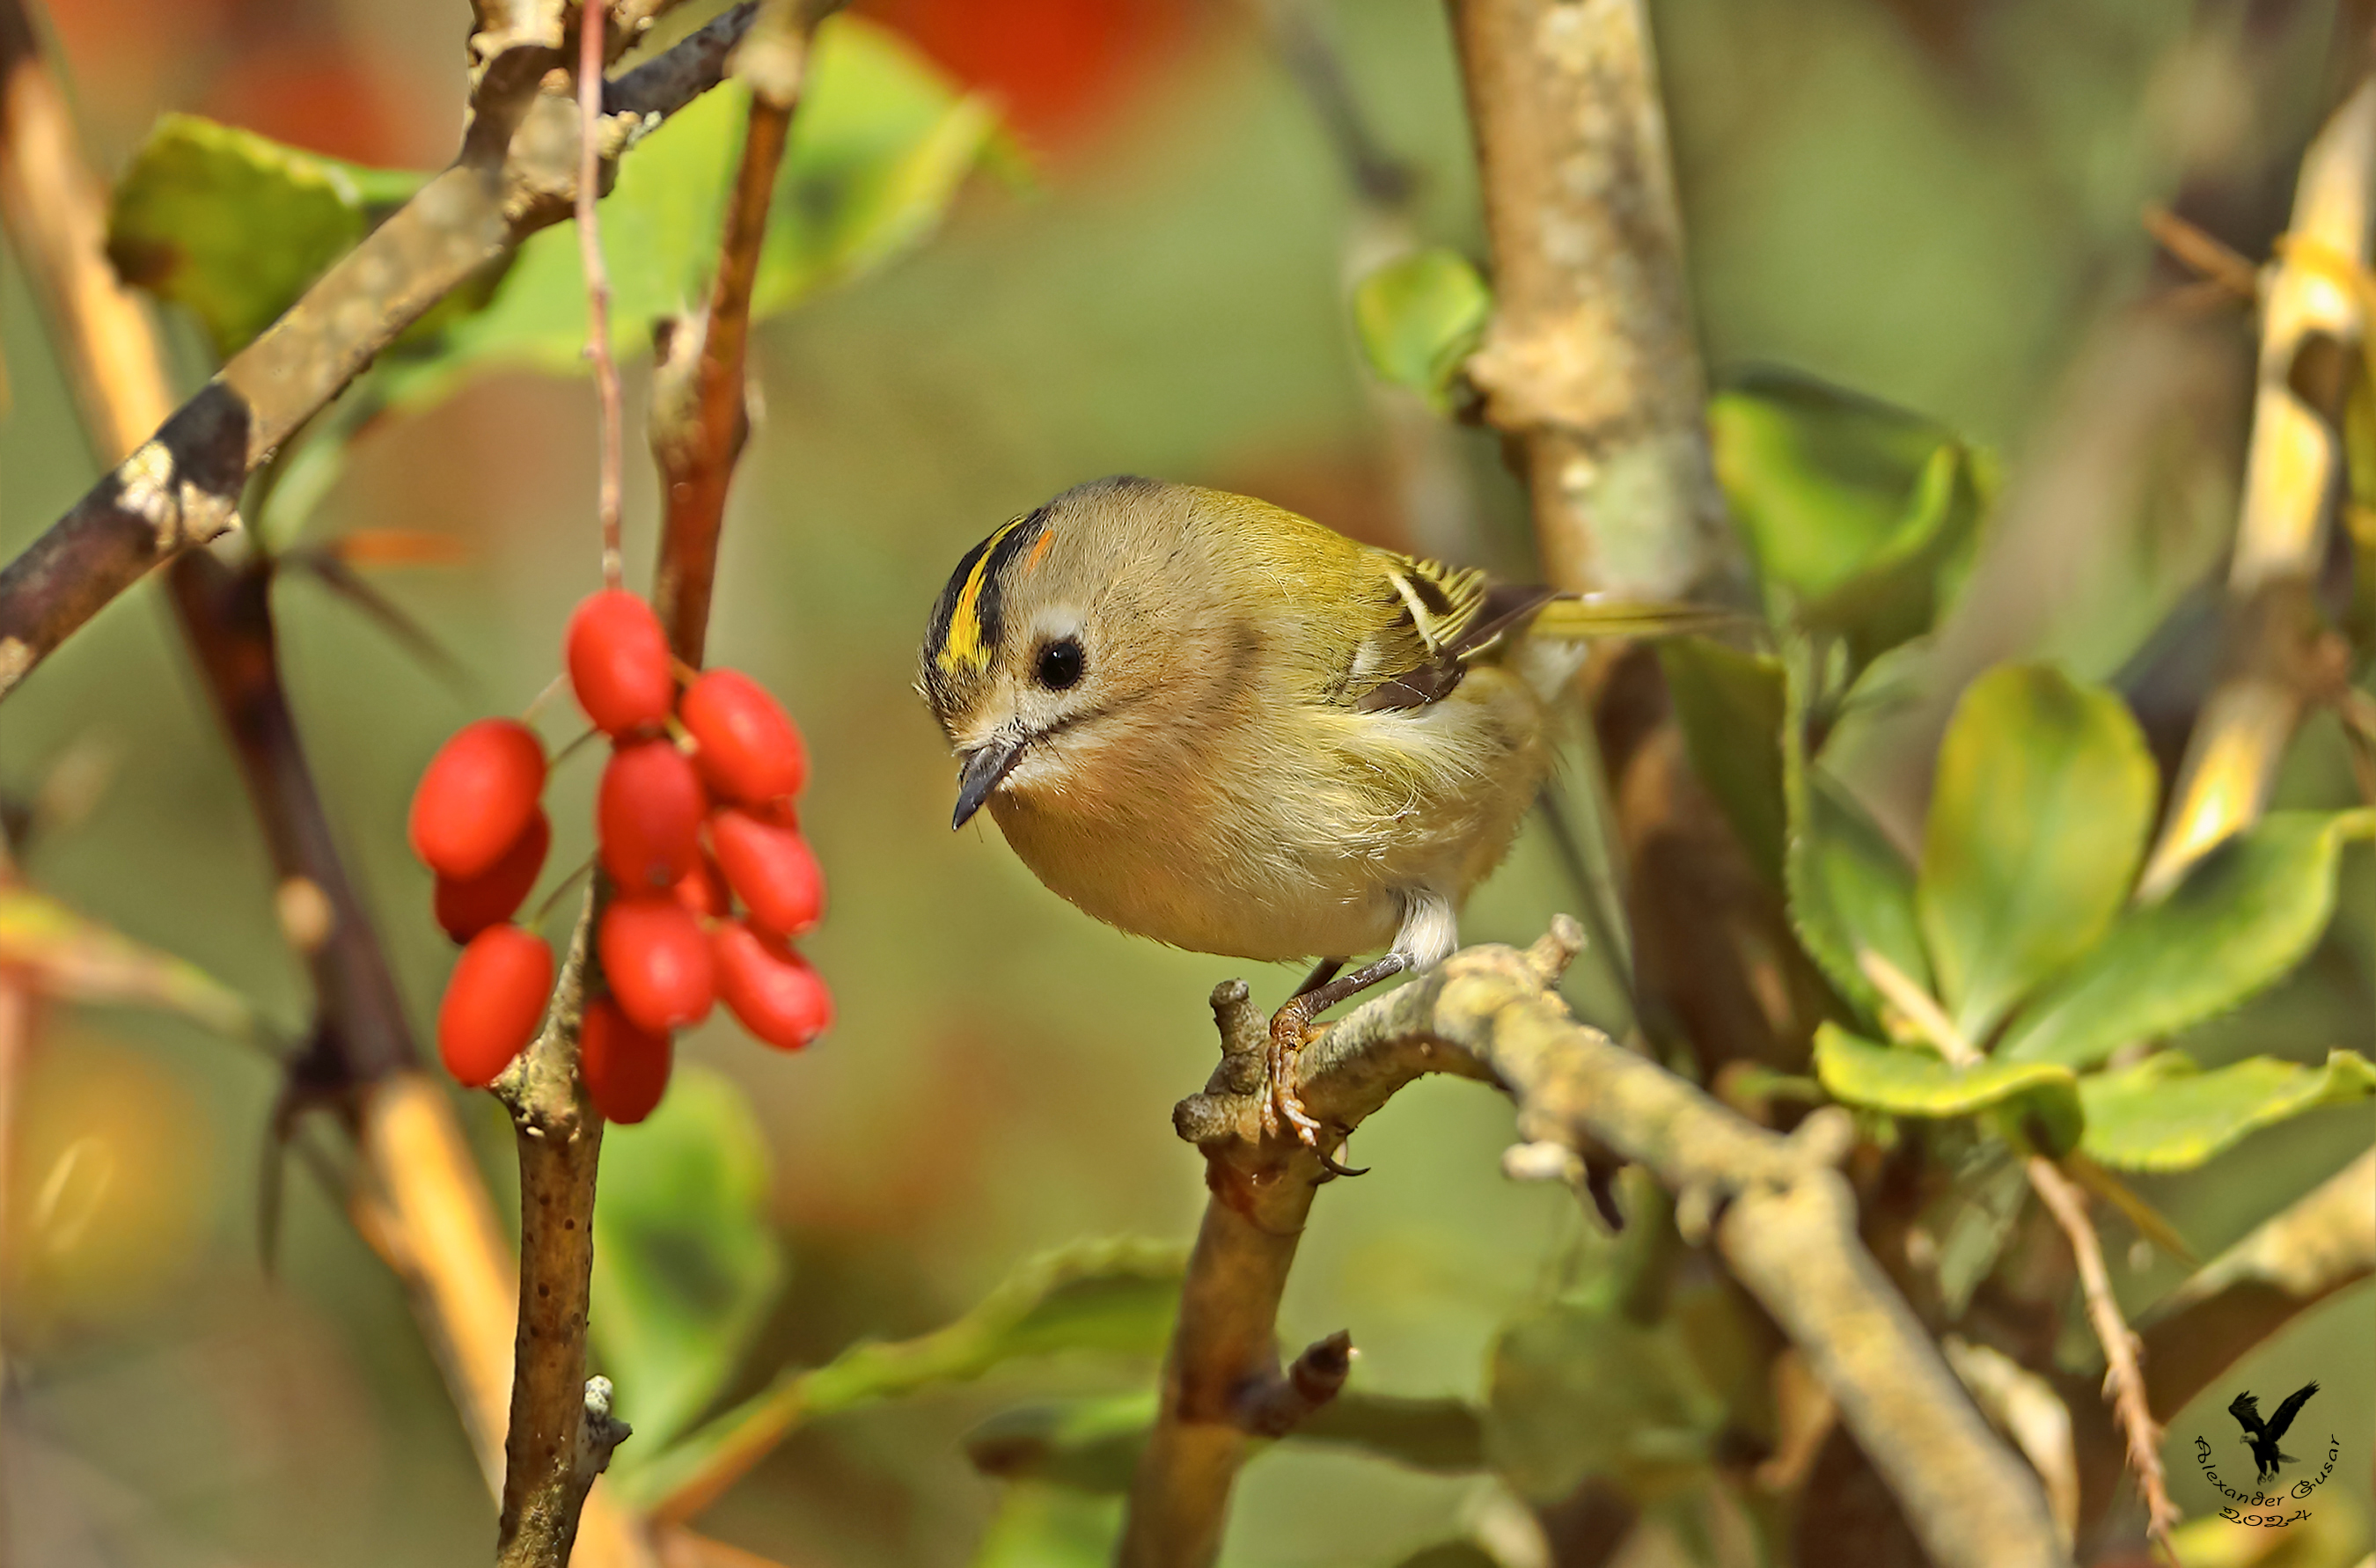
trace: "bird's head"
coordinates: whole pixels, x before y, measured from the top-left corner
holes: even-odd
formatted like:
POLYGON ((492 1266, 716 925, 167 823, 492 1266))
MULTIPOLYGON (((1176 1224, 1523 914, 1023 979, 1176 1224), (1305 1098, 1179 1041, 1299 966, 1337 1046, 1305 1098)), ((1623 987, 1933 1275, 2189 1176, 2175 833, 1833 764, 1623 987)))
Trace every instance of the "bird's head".
POLYGON ((1096 798, 1108 769, 1133 765, 1131 754, 1170 710, 1189 701, 1181 678, 1202 663, 1194 642, 1209 618, 1199 612, 1200 574, 1183 548, 1201 491, 1126 476, 1083 484, 1001 528, 964 554, 935 604, 922 647, 919 687, 962 764, 953 826, 961 826, 982 807, 1017 799, 1096 798))

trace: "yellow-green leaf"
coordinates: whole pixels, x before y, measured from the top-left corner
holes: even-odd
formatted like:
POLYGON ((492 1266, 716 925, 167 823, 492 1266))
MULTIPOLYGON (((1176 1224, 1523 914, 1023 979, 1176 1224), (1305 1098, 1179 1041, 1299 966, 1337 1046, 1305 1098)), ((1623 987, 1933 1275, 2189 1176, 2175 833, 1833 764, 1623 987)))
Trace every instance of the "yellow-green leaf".
POLYGON ((2087 1123, 2083 1150, 2105 1165, 2146 1171, 2180 1170, 2200 1165, 2254 1132, 2323 1105, 2366 1099, 2376 1092, 2376 1067, 2355 1051, 2334 1051, 2317 1069, 2269 1057, 2251 1058, 2204 1073, 2183 1051, 2165 1051, 2122 1071, 2089 1076, 2080 1084, 2087 1123))
POLYGON ((1752 860, 1776 887, 1782 886, 1786 817, 1781 734, 1786 707, 1785 678, 1779 661, 1771 657, 1740 652, 1700 636, 1681 636, 1660 642, 1658 656, 1693 770, 1740 837, 1752 860))
POLYGON ((1480 343, 1493 307, 1490 288, 1473 266, 1457 253, 1437 248, 1420 251, 1390 262, 1366 276, 1355 289, 1352 302, 1357 335, 1372 369, 1384 380, 1420 392, 1439 412, 1447 411, 1463 364, 1480 343))
POLYGON ((218 354, 227 358, 275 320, 329 264, 359 242, 380 213, 410 195, 425 175, 370 169, 276 142, 248 131, 190 114, 163 115, 136 154, 113 192, 107 243, 109 257, 126 281, 191 309, 204 326, 218 354))
POLYGON ((177 1012, 217 1032, 240 1038, 254 1032, 254 1016, 244 999, 193 964, 129 939, 47 896, 18 885, 0 888, 0 966, 25 973, 46 994, 77 1002, 133 1005, 177 1012))
MULTIPOLYGON (((897 32, 860 17, 838 15, 820 27, 803 100, 787 145, 754 291, 754 315, 768 315, 885 264, 931 234, 968 173, 1001 159, 1000 123, 985 101, 969 95, 897 32)), ((626 151, 601 212, 601 237, 611 278, 613 340, 622 352, 642 352, 658 319, 687 311, 705 299, 748 108, 747 91, 732 82, 691 103, 626 151)), ((485 309, 457 322, 418 353, 390 358, 380 370, 379 387, 393 403, 414 407, 444 396, 472 373, 512 364, 560 374, 583 374, 588 307, 575 226, 564 223, 528 239, 485 309)))
POLYGON ((1947 429, 1925 418, 1801 377, 1768 372, 1746 379, 1712 400, 1709 417, 1717 475, 1758 566, 1770 612, 1808 628, 1840 635, 1859 665, 1930 627, 1958 587, 1976 543, 1991 486, 1990 464, 1947 429))
POLYGON ((718 1074, 689 1065, 679 1068, 660 1106, 639 1126, 613 1128, 605 1138, 601 1179, 594 1219, 596 1245, 589 1323, 600 1365, 619 1384, 621 1413, 651 1453, 698 1416, 735 1370, 775 1299, 784 1273, 781 1251, 768 1217, 769 1173, 764 1135, 741 1089, 718 1074))
POLYGON ((2376 810, 2275 813, 2213 849, 2162 900, 2124 912, 2104 941, 2023 1009, 2004 1036, 1998 1054, 2014 1059, 2060 1062, 2079 1069, 2095 1066, 2125 1043, 2162 1037, 2233 1007, 2282 977, 2302 959, 2324 931, 2333 913, 2341 850, 2346 842, 2376 836, 2376 810))
POLYGON ((2078 1144, 2083 1115, 2077 1078, 2068 1068, 2055 1063, 1984 1061, 1961 1069, 1925 1051, 1884 1046, 1859 1038, 1829 1023, 1820 1026, 1814 1041, 1817 1075, 1827 1092, 1841 1102, 1899 1116, 1942 1119, 1993 1111, 2004 1116, 2038 1151, 2058 1156, 2078 1144))
POLYGON ((757 1432, 772 1441, 805 1420, 969 1381, 1014 1360, 1074 1352, 1151 1358, 1160 1353, 1169 1336, 1186 1257, 1177 1246, 1135 1240, 1084 1241, 1029 1258, 971 1311, 940 1329, 903 1342, 861 1342, 820 1367, 786 1371, 766 1390, 665 1449, 627 1466, 617 1479, 629 1500, 648 1503, 699 1473, 722 1451, 750 1443, 757 1432))
POLYGON ((1985 673, 1963 695, 1941 747, 1916 893, 1916 907, 1941 996, 1965 1037, 1979 1042, 2035 988, 2097 944, 2126 899, 2144 850, 2156 796, 2156 772, 2136 722, 2118 695, 2077 683, 2050 665, 2004 665, 1985 673))

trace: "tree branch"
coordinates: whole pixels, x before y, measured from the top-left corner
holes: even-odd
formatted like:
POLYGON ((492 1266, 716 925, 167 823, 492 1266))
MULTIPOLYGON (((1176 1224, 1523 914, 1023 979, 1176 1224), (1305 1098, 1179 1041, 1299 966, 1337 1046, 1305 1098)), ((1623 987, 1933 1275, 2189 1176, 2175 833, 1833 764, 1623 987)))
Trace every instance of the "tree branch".
MULTIPOLYGON (((358 1224, 403 1280, 492 1487, 500 1480, 515 1307, 511 1253, 445 1090, 418 1068, 418 1050, 362 899, 347 874, 282 683, 270 607, 271 563, 234 569, 200 551, 174 562, 172 598, 209 695, 232 745, 282 890, 281 909, 326 911, 326 919, 284 920, 284 931, 310 970, 317 1013, 306 1056, 297 1063, 283 1117, 316 1096, 339 1105, 368 1173, 350 1200, 358 1224)), ((142 306, 103 260, 101 200, 18 0, 0 0, 0 57, 6 63, 0 120, 0 208, 18 244, 42 259, 35 267, 65 369, 95 449, 109 459, 140 439, 172 403, 153 333, 142 306)), ((587 1512, 583 1564, 629 1568, 648 1559, 622 1515, 600 1505, 587 1512)))
POLYGON ((720 259, 707 308, 698 317, 671 323, 660 344, 648 439, 663 481, 663 539, 654 601, 678 657, 693 667, 701 666, 726 495, 749 428, 744 388, 750 307, 771 196, 806 70, 809 36, 826 8, 813 5, 770 6, 736 58, 735 72, 752 89, 744 148, 728 207, 720 259))
MULTIPOLYGON (((378 352, 454 288, 537 231, 571 214, 578 140, 569 98, 540 90, 553 53, 554 0, 501 6, 500 29, 473 39, 480 70, 462 154, 322 276, 304 295, 4 570, 0 568, 0 698, 105 604, 159 564, 231 530, 247 475, 366 368, 378 352)), ((719 78, 672 63, 673 50, 621 83, 628 109, 604 118, 606 168, 647 125, 719 78)), ((716 31, 710 28, 681 45, 695 66, 718 57, 716 31)), ((480 7, 482 21, 500 9, 491 2, 480 7)))
MULTIPOLYGON (((589 1489, 625 1427, 589 1442, 587 1421, 595 1398, 584 1377, 594 1216, 602 1120, 583 1095, 579 1044, 584 1006, 601 983, 593 939, 608 887, 596 873, 540 1037, 494 1086, 514 1117, 522 1195, 519 1316, 498 1554, 503 1568, 565 1568, 589 1489)), ((670 499, 657 576, 663 590, 659 611, 673 650, 687 664, 698 663, 705 636, 724 495, 741 447, 742 358, 751 297, 774 179, 806 61, 808 36, 826 7, 768 0, 735 67, 754 88, 741 169, 726 221, 711 308, 698 330, 696 388, 714 379, 727 389, 719 425, 731 439, 706 440, 698 434, 665 444, 658 433, 679 402, 665 391, 655 402, 655 448, 662 453, 670 499), (695 514, 680 498, 680 490, 717 503, 695 514), (666 453, 681 449, 681 466, 670 467, 666 453)))
POLYGON ((1743 589, 1741 560, 1713 475, 1678 208, 1647 21, 1639 0, 1454 0, 1453 18, 1478 145, 1497 305, 1485 346, 1468 363, 1468 376, 1486 395, 1489 422, 1522 443, 1542 563, 1553 585, 1670 600, 1703 594, 1729 600, 1743 589))
POLYGON ((2228 669, 2200 710, 2157 843, 2140 879, 2141 897, 2166 892, 2204 852, 2260 816, 2294 731, 2313 702, 2336 695, 2338 662, 2324 649, 2313 588, 2323 563, 2343 461, 2341 421, 2351 355, 2367 335, 2367 295, 2350 274, 2368 266, 2376 222, 2376 77, 2370 77, 2334 115, 2303 157, 2291 223, 2262 291, 2262 339, 2244 495, 2229 576, 2228 669))
POLYGON ((2370 1150, 2211 1261, 2158 1304, 2142 1330, 2147 1391, 2155 1418, 2168 1420, 2233 1362, 2312 1305, 2341 1289, 2376 1275, 2376 1150, 2370 1150))
MULTIPOLYGON (((1852 1194, 1832 1165, 1846 1151, 1849 1127, 1838 1112, 1818 1112, 1788 1138, 1748 1123, 1671 1074, 1574 1020, 1552 989, 1582 938, 1564 917, 1529 951, 1473 947, 1346 1017, 1304 1049, 1296 1062, 1297 1090, 1312 1113, 1341 1136, 1419 1075, 1438 1071, 1498 1084, 1517 1102, 1523 1170, 1580 1175, 1585 1149, 1605 1147, 1643 1165, 1678 1195, 1678 1224, 1694 1243, 1712 1234, 1734 1273, 1802 1349, 1933 1559, 1945 1568, 2066 1562, 2037 1477, 1991 1433, 1922 1327, 1861 1246, 1852 1194), (1567 1158, 1538 1158, 1546 1144, 1567 1158)), ((1259 1019, 1236 983, 1215 993, 1224 1059, 1205 1093, 1181 1103, 1174 1124, 1206 1154, 1213 1196, 1189 1271, 1157 1422, 1137 1474, 1121 1562, 1132 1568, 1210 1562, 1245 1438, 1241 1392, 1274 1374, 1276 1303, 1321 1170, 1319 1154, 1263 1132, 1259 1019)))

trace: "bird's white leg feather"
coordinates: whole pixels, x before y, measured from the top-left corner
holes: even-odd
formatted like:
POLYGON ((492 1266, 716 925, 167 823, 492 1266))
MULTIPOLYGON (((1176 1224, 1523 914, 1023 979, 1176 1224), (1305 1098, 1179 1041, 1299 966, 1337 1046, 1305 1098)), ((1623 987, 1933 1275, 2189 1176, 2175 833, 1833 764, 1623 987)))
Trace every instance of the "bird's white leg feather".
POLYGON ((1439 890, 1424 887, 1403 889, 1399 895, 1403 907, 1402 921, 1392 948, 1408 960, 1411 970, 1426 969, 1448 957, 1458 946, 1457 916, 1451 900, 1439 890))

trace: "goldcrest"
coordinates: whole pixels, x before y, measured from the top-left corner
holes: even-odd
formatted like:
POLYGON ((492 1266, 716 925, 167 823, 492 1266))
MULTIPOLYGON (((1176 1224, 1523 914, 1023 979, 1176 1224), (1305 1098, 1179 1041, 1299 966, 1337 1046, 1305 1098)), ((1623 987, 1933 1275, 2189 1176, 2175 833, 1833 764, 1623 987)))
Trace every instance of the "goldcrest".
POLYGON ((1455 950, 1461 906, 1506 853, 1550 763, 1547 729, 1588 633, 1671 629, 1677 612, 1597 604, 1357 543, 1307 518, 1251 497, 1133 476, 1081 484, 999 529, 963 556, 934 607, 922 649, 921 688, 961 762, 955 826, 986 807, 1013 849, 1047 886, 1103 921, 1182 948, 1255 960, 1334 959, 1387 949, 1356 981, 1432 965, 1455 950))

